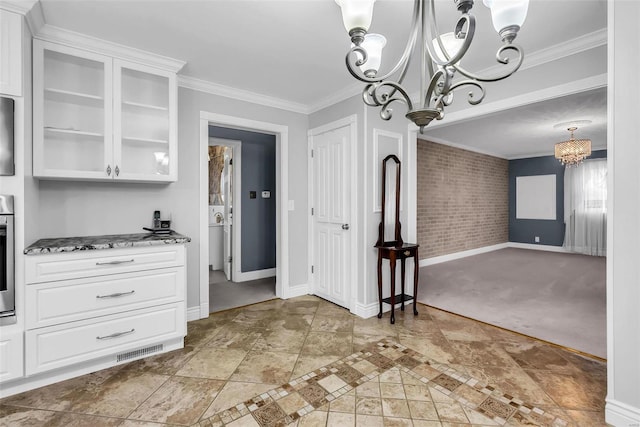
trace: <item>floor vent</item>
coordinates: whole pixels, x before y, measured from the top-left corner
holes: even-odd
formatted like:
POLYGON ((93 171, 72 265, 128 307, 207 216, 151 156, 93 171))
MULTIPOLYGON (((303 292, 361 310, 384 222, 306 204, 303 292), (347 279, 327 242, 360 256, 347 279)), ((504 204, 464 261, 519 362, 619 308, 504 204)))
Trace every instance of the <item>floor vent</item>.
POLYGON ((162 344, 152 346, 120 354, 117 355, 117 362, 120 362, 141 357, 144 356, 161 351, 164 348, 162 344))

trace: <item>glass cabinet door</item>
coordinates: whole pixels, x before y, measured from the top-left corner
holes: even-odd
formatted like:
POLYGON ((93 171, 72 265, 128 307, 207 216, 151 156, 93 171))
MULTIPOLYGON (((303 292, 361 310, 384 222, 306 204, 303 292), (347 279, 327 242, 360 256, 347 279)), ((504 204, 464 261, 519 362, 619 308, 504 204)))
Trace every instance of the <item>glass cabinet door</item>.
POLYGON ((110 164, 112 157, 112 106, 111 101, 112 59, 104 56, 34 39, 34 175, 46 177, 86 178, 111 179, 113 165, 110 164))
POLYGON ((175 112, 176 95, 174 74, 150 67, 114 59, 114 112, 115 116, 114 137, 114 157, 116 165, 116 179, 155 181, 172 181, 176 180, 175 161, 176 157, 175 148, 175 121, 172 116, 175 112))

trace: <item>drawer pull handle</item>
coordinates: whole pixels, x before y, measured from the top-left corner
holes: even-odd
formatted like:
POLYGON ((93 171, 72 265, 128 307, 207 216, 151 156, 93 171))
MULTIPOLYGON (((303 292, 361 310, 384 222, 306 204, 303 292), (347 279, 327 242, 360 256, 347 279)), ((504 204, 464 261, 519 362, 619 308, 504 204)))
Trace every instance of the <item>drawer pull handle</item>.
POLYGON ((131 260, 119 260, 107 262, 96 262, 96 265, 115 265, 134 262, 134 259, 129 259, 131 260))
POLYGON ((114 294, 104 295, 97 295, 96 298, 101 299, 110 298, 114 298, 129 295, 131 295, 135 293, 135 290, 132 290, 128 292, 112 293, 114 294))
POLYGON ((130 329, 132 330, 114 333, 110 335, 104 336, 97 336, 96 339, 101 340, 111 339, 116 338, 136 332, 134 328, 130 329))

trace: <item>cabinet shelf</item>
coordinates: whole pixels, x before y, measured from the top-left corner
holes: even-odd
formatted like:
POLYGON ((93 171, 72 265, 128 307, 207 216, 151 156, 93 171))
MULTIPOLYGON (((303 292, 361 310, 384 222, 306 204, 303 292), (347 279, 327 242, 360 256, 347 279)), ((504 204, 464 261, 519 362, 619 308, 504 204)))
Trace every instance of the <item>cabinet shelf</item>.
POLYGON ((126 107, 147 110, 151 110, 155 111, 164 112, 168 111, 168 107, 161 106, 149 104, 133 102, 129 101, 123 101, 122 104, 126 107))
POLYGON ((128 136, 122 136, 122 141, 125 142, 131 143, 148 144, 168 144, 168 140, 162 139, 145 138, 128 136))
POLYGON ((45 88, 45 93, 46 99, 54 101, 70 103, 78 103, 94 105, 98 105, 103 104, 104 98, 100 96, 84 93, 64 90, 60 89, 52 88, 45 88))
POLYGON ((85 136, 99 138, 104 138, 104 135, 100 133, 84 131, 73 129, 60 128, 52 127, 46 127, 45 125, 44 129, 45 131, 53 133, 67 134, 81 136, 85 136))
MULTIPOLYGON (((177 91, 176 72, 172 66, 155 66, 136 61, 130 61, 112 56, 109 51, 94 51, 41 39, 33 40, 33 173, 36 178, 48 179, 101 180, 148 182, 172 182, 176 180, 177 130, 177 91), (121 173, 105 175, 106 165, 118 165, 121 173)), ((135 52, 131 52, 131 57, 136 58, 135 52)))

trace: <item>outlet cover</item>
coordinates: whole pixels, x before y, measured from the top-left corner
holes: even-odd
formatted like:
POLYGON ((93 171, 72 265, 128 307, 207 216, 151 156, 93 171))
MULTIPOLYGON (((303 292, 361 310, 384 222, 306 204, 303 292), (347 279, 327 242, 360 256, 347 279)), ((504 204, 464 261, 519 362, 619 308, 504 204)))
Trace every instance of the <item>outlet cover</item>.
POLYGON ((540 242, 540 238, 539 236, 535 236, 535 243, 539 243, 540 242))

